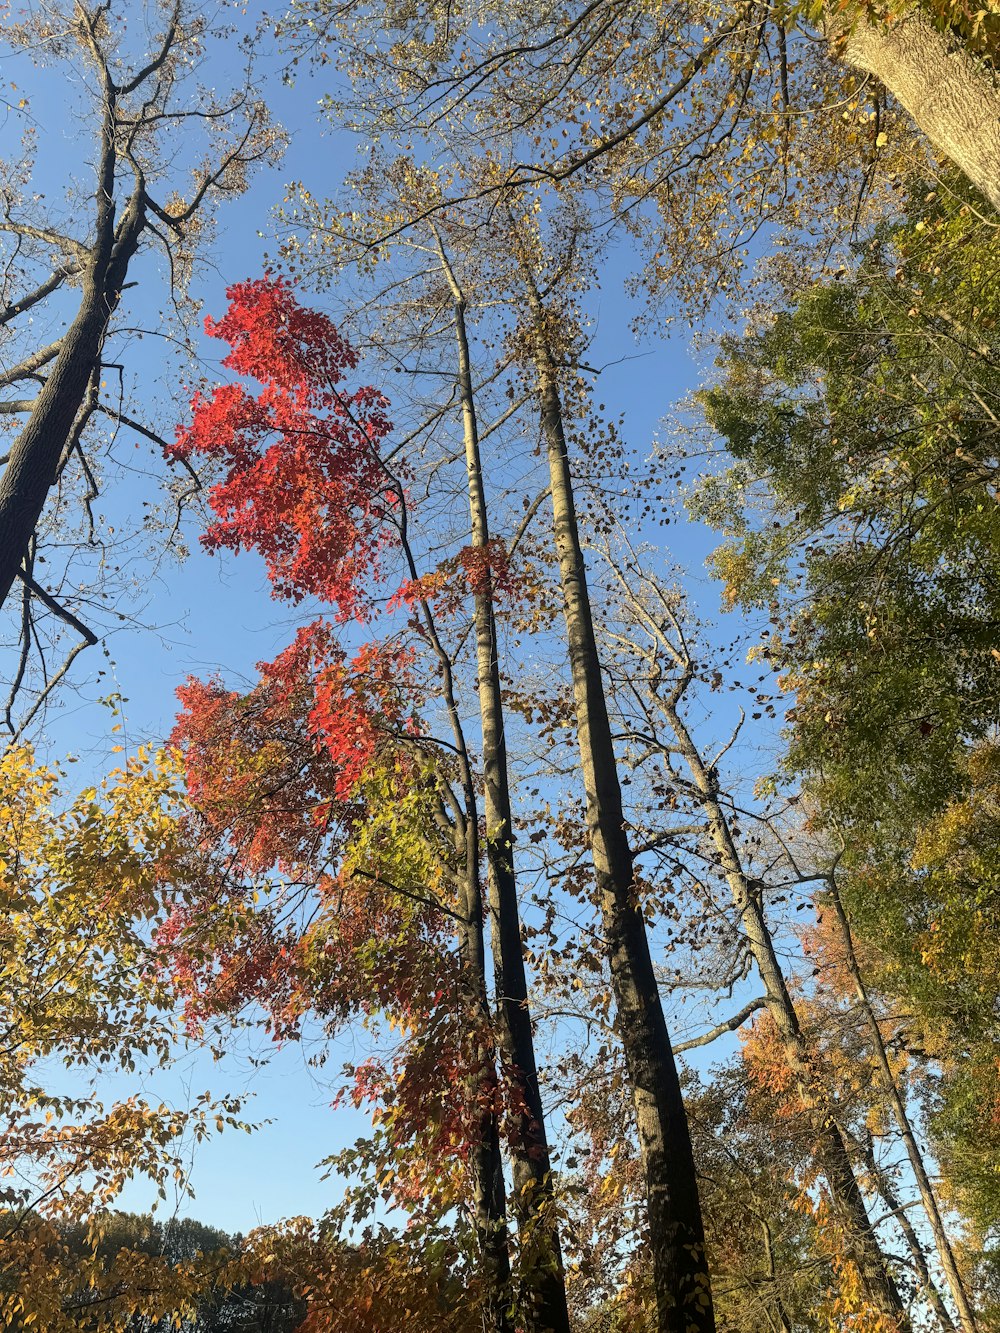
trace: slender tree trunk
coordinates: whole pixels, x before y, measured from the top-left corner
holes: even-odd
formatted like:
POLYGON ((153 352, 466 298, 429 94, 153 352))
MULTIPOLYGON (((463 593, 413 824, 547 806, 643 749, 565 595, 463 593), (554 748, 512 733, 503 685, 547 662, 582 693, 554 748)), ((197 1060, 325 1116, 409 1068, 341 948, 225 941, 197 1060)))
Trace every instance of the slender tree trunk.
POLYGON ((477 866, 475 879, 467 883, 465 909, 466 923, 462 933, 462 952, 468 979, 469 1001, 473 1020, 482 1035, 477 1039, 476 1070, 467 1080, 466 1094, 476 1111, 477 1131, 472 1157, 474 1217, 478 1251, 485 1275, 484 1333, 513 1333, 510 1316, 511 1278, 506 1221, 506 1202, 496 1103, 497 1081, 494 1058, 485 1036, 490 1027, 490 1012, 486 981, 486 968, 482 905, 477 866))
POLYGON ((875 75, 907 110, 936 149, 947 155, 991 202, 1000 210, 1000 80, 987 63, 971 54, 958 38, 941 33, 931 25, 918 6, 887 24, 874 24, 861 15, 843 40, 846 60, 852 65, 875 75))
POLYGON ((906 1106, 891 1068, 881 1030, 873 1009, 861 972, 854 945, 851 926, 841 899, 835 876, 831 875, 827 882, 827 898, 836 919, 844 950, 845 960, 854 985, 854 990, 871 1036, 879 1080, 899 1130, 934 1240, 939 1259, 964 1333, 978 1333, 976 1317, 954 1255, 920 1148, 917 1142, 906 1106))
MULTIPOLYGON (((766 1218, 762 1216, 760 1222, 775 1317, 777 1321, 778 1333, 794 1333, 788 1317, 777 1286, 777 1273, 774 1258, 772 1236, 770 1226, 766 1218)), ((771 1320, 773 1328, 775 1320, 771 1320)))
POLYGON ((136 252, 145 222, 141 184, 137 186, 117 227, 115 221, 114 191, 115 187, 114 100, 109 94, 105 112, 96 197, 96 235, 83 269, 80 306, 63 339, 27 422, 13 444, 0 483, 0 605, 6 599, 20 567, 80 413, 93 377, 99 372, 102 348, 107 324, 120 297, 130 262, 136 252))
MULTIPOLYGON (((452 733, 458 765, 462 798, 457 807, 453 832, 456 855, 463 868, 463 921, 460 938, 470 1016, 476 1030, 475 1068, 466 1080, 465 1093, 475 1113, 477 1131, 472 1150, 474 1218, 479 1253, 485 1272, 484 1333, 513 1333, 511 1280, 503 1162, 500 1145, 496 1063, 490 1035, 493 1029, 488 990, 481 880, 478 805, 470 757, 455 690, 453 664, 438 634, 433 611, 426 598, 418 602, 426 636, 438 660, 443 698, 452 733)), ((397 518, 400 540, 410 577, 416 581, 418 572, 409 539, 406 494, 396 477, 386 468, 386 474, 398 497, 397 518)))
POLYGON ((535 1333, 570 1333, 559 1235, 553 1211, 552 1171, 536 1062, 520 928, 520 918, 513 859, 513 825, 491 569, 488 518, 481 462, 465 314, 467 303, 438 236, 438 248, 454 302, 459 375, 473 549, 481 552, 481 565, 474 568, 474 610, 484 778, 484 804, 491 938, 500 1031, 507 1071, 517 1104, 511 1148, 514 1212, 517 1217, 522 1258, 525 1316, 535 1333))
POLYGON ((877 1192, 882 1196, 901 1230, 910 1253, 913 1268, 920 1280, 922 1290, 944 1333, 954 1333, 954 1323, 931 1276, 922 1245, 908 1216, 907 1208, 902 1205, 886 1173, 878 1163, 870 1143, 863 1150, 865 1166, 877 1192))
POLYGON ((633 859, 624 825, 621 793, 577 521, 556 366, 549 341, 548 320, 529 260, 522 250, 520 258, 530 316, 542 430, 548 454, 556 548, 558 556, 592 859, 603 917, 603 930, 617 1011, 616 1028, 622 1043, 633 1098, 645 1180, 659 1333, 714 1333, 715 1325, 696 1178, 687 1121, 635 883, 633 859))
POLYGON ((757 890, 747 878, 724 810, 719 802, 716 772, 707 766, 675 704, 660 702, 679 752, 689 770, 707 820, 710 834, 764 987, 769 1012, 815 1139, 817 1160, 828 1183, 849 1252, 857 1265, 867 1300, 903 1330, 910 1326, 897 1286, 888 1271, 870 1219, 836 1115, 814 1075, 810 1053, 773 944, 757 890))

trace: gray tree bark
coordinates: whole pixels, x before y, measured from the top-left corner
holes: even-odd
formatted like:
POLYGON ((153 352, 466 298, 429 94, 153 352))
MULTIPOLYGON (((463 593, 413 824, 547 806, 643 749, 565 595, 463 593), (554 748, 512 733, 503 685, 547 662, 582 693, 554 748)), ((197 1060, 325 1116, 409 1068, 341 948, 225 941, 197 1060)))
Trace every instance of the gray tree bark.
POLYGON ((1000 78, 984 61, 978 60, 956 39, 936 30, 917 9, 888 25, 875 25, 860 16, 844 40, 844 55, 848 63, 877 77, 914 119, 919 128, 937 149, 948 156, 987 198, 1000 211, 1000 78))

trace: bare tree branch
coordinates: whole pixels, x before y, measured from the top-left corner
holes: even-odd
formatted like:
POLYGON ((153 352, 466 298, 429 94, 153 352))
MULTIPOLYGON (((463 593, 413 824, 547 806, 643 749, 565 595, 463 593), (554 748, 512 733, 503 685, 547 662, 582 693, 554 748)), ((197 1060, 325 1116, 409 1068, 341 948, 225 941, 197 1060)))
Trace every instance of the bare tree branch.
POLYGON ((729 1019, 711 1029, 699 1037, 674 1045, 673 1049, 676 1054, 707 1045, 724 1035, 737 1031, 752 1014, 766 1007, 768 1002, 766 997, 756 997, 729 1019))
POLYGON ((49 296, 68 278, 80 272, 81 267, 79 262, 73 261, 53 271, 49 278, 33 291, 0 311, 0 327, 4 326, 49 296))

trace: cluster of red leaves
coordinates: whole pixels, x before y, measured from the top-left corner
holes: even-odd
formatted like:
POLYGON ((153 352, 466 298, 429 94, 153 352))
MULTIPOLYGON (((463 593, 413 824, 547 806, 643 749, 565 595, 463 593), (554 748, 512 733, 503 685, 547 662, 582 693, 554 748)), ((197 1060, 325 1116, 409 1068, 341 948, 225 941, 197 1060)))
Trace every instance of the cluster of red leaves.
POLYGON ((340 387, 346 372, 356 369, 358 356, 325 315, 301 306, 283 280, 267 277, 228 288, 229 310, 220 321, 206 320, 206 332, 231 346, 222 365, 261 385, 253 394, 242 383, 219 386, 208 396, 194 394, 191 425, 180 430, 169 455, 186 459, 197 454, 220 459, 226 467, 225 479, 211 488, 208 501, 218 517, 202 537, 208 548, 257 550, 265 559, 275 595, 297 601, 311 593, 337 608, 338 620, 362 616, 367 607, 363 594, 366 578, 377 573, 379 551, 387 536, 386 520, 397 498, 380 461, 379 447, 390 430, 385 396, 370 386, 349 392, 340 387))
MULTIPOLYGON (((447 1176, 480 1135, 475 1120, 502 1110, 496 1081, 481 1080, 489 1042, 470 1019, 446 917, 402 891, 335 866, 352 833, 364 820, 365 776, 378 773, 384 802, 386 773, 407 777, 399 735, 417 729, 406 702, 412 695, 409 653, 391 645, 368 645, 350 659, 327 621, 307 625, 274 661, 258 664, 259 683, 245 695, 227 690, 217 681, 187 683, 173 740, 183 753, 195 817, 191 841, 226 871, 172 918, 161 938, 196 1024, 209 1014, 251 1002, 264 1006, 275 1034, 291 1034, 307 1009, 334 1024, 355 1014, 386 1014, 404 1036, 389 1066, 360 1070, 351 1094, 357 1105, 371 1105, 394 1143, 422 1143, 411 1178, 402 1172, 396 1202, 415 1204, 429 1172, 447 1176), (290 915, 259 905, 243 878, 283 878, 284 907, 294 900, 287 882, 303 884, 312 924, 295 928, 290 915), (485 1083, 488 1106, 455 1091, 485 1083)), ((231 288, 227 316, 205 328, 230 346, 224 365, 261 386, 228 385, 194 398, 192 425, 179 432, 173 455, 217 458, 227 471, 209 497, 217 518, 203 538, 208 546, 259 551, 276 595, 296 602, 314 596, 334 609, 336 621, 371 618, 386 545, 398 532, 400 495, 379 456, 389 426, 384 398, 371 388, 348 394, 339 386, 357 357, 326 317, 300 307, 285 282, 267 278, 231 288)), ((421 599, 457 606, 473 593, 514 591, 506 549, 497 540, 484 549, 467 548, 431 575, 404 585, 389 604, 411 608, 421 599)))
MULTIPOLYGON (((395 644, 369 644, 362 646, 348 664, 335 660, 316 666, 313 676, 314 699, 308 721, 313 738, 324 748, 341 776, 334 797, 346 801, 374 758, 380 736, 384 740, 389 731, 414 730, 414 719, 406 713, 405 696, 410 693, 409 669, 413 660, 413 651, 395 644)), ((301 680, 300 676, 290 675, 290 681, 301 680)))
POLYGON ((259 683, 247 694, 227 690, 220 682, 191 679, 177 692, 183 706, 170 740, 183 754, 189 795, 207 837, 226 841, 237 863, 250 874, 274 868, 290 873, 313 860, 322 842, 352 810, 356 789, 389 730, 407 726, 404 695, 411 653, 395 646, 366 645, 349 661, 328 624, 319 619, 299 630, 292 644, 273 661, 258 663, 259 683))
MULTIPOLYGON (((281 1040, 296 1036, 304 1014, 314 1012, 335 1028, 357 1014, 391 1013, 394 1022, 411 1033, 423 1029, 438 1009, 448 1010, 458 975, 443 976, 439 920, 426 909, 351 878, 322 875, 299 897, 313 923, 304 930, 281 914, 290 907, 289 894, 281 895, 274 906, 256 903, 253 891, 239 886, 200 895, 194 903, 178 905, 157 932, 156 944, 182 999, 187 1027, 194 1034, 212 1016, 236 1011, 251 1003, 264 1010, 270 1031, 281 1040)), ((442 1093, 454 1090, 454 1070, 441 1083, 442 1093)))
POLYGON ((276 1032, 289 1035, 308 1006, 328 1013, 357 1011, 359 987, 367 1002, 399 1006, 418 1002, 417 978, 428 963, 386 953, 380 978, 377 957, 364 957, 365 932, 382 942, 407 934, 383 891, 367 893, 373 904, 361 911, 364 895, 355 890, 345 906, 343 886, 316 871, 364 810, 357 789, 390 731, 408 724, 404 711, 408 653, 393 647, 365 646, 349 661, 337 642, 332 627, 320 620, 306 626, 274 661, 259 663, 259 682, 247 695, 228 690, 219 682, 191 680, 178 692, 183 705, 171 738, 183 754, 190 805, 189 865, 168 868, 177 880, 187 881, 189 904, 177 909, 159 933, 157 944, 184 999, 188 1023, 194 1028, 209 1015, 255 1002, 265 1009, 276 1032), (344 939, 337 946, 340 996, 314 968, 315 941, 254 902, 252 883, 274 871, 301 885, 342 917, 344 939), (378 899, 384 902, 384 920, 371 920, 378 899))
POLYGON ((521 590, 521 585, 512 570, 506 545, 500 538, 493 538, 484 546, 467 546, 430 573, 416 578, 403 581, 389 600, 387 610, 402 606, 411 609, 422 600, 432 603, 438 613, 450 615, 465 604, 468 594, 490 596, 495 602, 514 599, 521 590))
POLYGON ((440 941, 440 918, 423 909, 416 910, 401 897, 352 879, 333 882, 325 899, 328 910, 303 942, 310 977, 311 1003, 318 1012, 335 1019, 359 1012, 370 1014, 389 1012, 398 1024, 413 1031, 453 993, 457 977, 442 975, 443 953, 440 941))
POLYGON ((196 906, 178 905, 156 932, 156 949, 169 966, 176 991, 181 998, 186 1028, 192 1036, 200 1033, 206 1020, 214 1015, 237 1012, 250 1002, 257 1004, 267 1013, 269 1025, 276 1036, 285 1037, 295 1034, 303 1009, 297 962, 298 947, 293 930, 282 926, 272 910, 255 908, 247 898, 238 895, 214 913, 211 900, 201 900, 196 906))
POLYGON ((511 569, 507 547, 501 539, 493 537, 485 546, 465 546, 458 554, 458 559, 464 571, 469 590, 475 595, 489 595, 495 598, 512 599, 517 591, 517 583, 511 569))
MULTIPOLYGON (((296 1035, 304 1014, 314 1012, 335 1028, 357 1015, 386 1013, 420 1045, 441 1016, 453 1013, 455 992, 460 983, 457 960, 442 947, 440 915, 356 878, 321 875, 303 892, 279 895, 273 906, 257 903, 252 889, 236 884, 211 889, 176 907, 157 932, 156 945, 182 999, 188 1029, 195 1033, 210 1016, 238 1011, 251 1002, 266 1012, 269 1029, 282 1040, 296 1035), (304 905, 312 923, 304 930, 295 922, 295 905, 304 905)), ((452 1067, 440 1076, 441 1096, 452 1097, 457 1072, 452 1067)))
POLYGON ((502 1114, 502 1087, 494 1072, 494 1059, 487 1035, 469 1023, 467 1011, 444 1005, 425 1018, 422 1025, 390 1060, 371 1058, 352 1068, 352 1082, 345 1095, 356 1108, 365 1110, 397 1151, 398 1167, 391 1186, 392 1204, 412 1212, 428 1205, 428 1192, 448 1188, 456 1167, 467 1163, 474 1144, 482 1140, 482 1120, 502 1114), (414 1156, 411 1146, 420 1145, 414 1156))

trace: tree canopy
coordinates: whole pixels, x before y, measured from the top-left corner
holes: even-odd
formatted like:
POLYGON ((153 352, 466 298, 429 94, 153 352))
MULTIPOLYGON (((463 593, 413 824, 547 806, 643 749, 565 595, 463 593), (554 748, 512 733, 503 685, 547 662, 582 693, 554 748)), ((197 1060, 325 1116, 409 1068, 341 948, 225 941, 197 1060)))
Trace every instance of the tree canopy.
POLYGON ((1000 231, 997 15, 952 0, 767 6, 750 0, 481 3, 299 0, 263 19, 252 7, 52 2, 6 16, 0 295, 0 575, 7 674, 0 773, 0 1316, 14 1330, 231 1333, 988 1333, 1000 1326, 1000 713, 1000 231))

